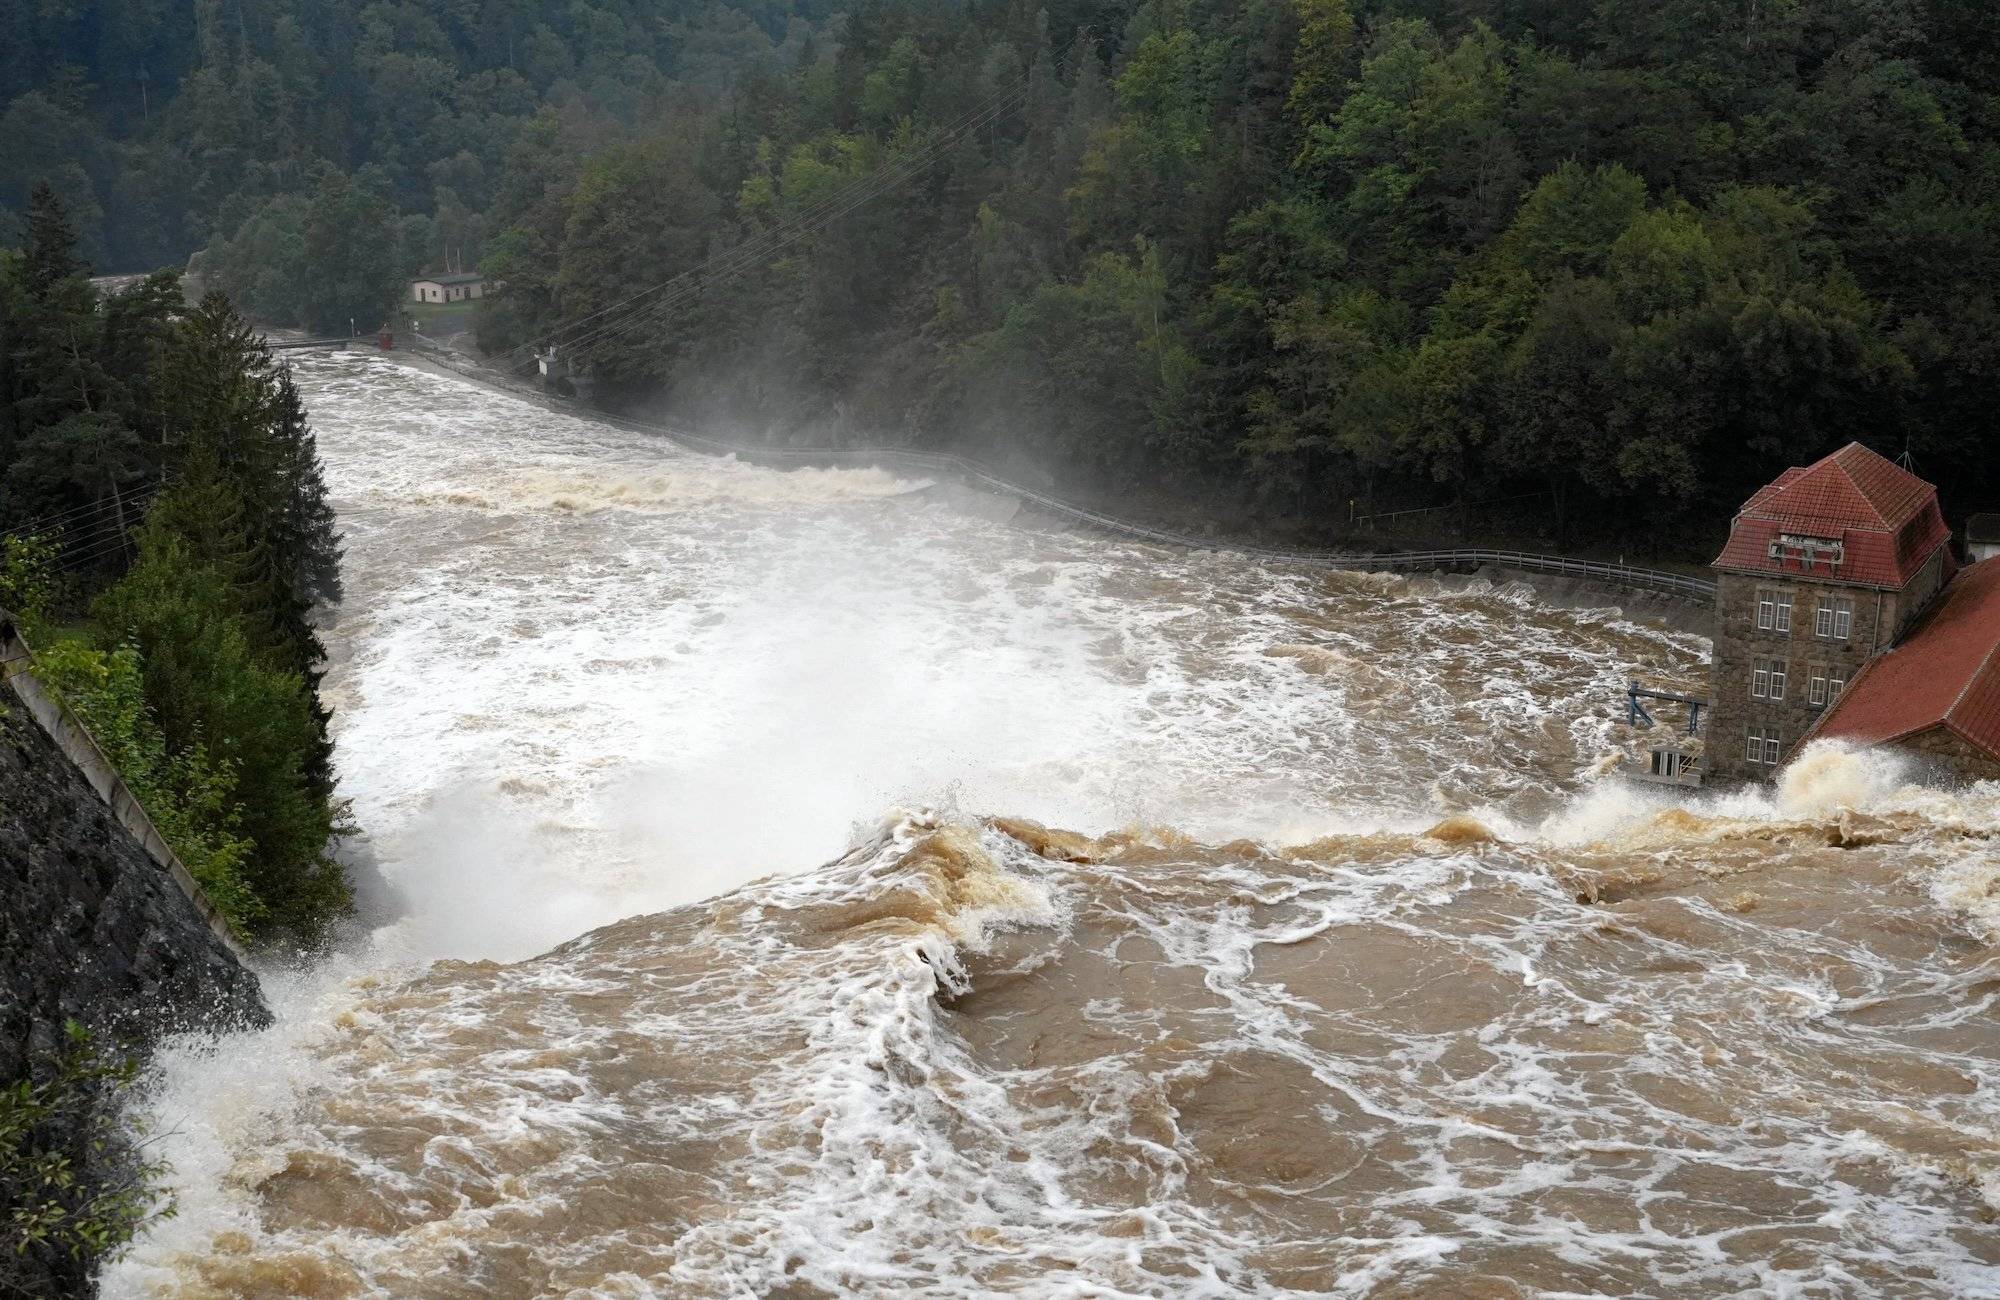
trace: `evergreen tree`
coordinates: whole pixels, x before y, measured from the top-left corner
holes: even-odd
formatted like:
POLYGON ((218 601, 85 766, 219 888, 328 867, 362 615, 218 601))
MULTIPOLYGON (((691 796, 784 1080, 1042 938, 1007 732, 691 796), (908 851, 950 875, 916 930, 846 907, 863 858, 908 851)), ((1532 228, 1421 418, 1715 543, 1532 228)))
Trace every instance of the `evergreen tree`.
POLYGON ((251 847, 240 874, 256 898, 260 921, 252 937, 314 942, 347 906, 352 894, 330 850, 340 826, 337 808, 316 787, 309 770, 320 751, 322 729, 311 689, 300 674, 272 667, 256 642, 262 629, 250 605, 244 574, 252 567, 251 546, 234 525, 245 514, 227 477, 204 449, 185 461, 180 479, 157 500, 138 539, 139 557, 129 574, 99 598, 93 612, 108 641, 134 646, 143 666, 145 696, 164 734, 183 752, 199 744, 209 760, 233 769, 240 817, 236 828, 251 847))
POLYGON ((33 188, 29 201, 24 282, 29 296, 38 303, 45 303, 68 288, 75 280, 88 278, 88 266, 77 255, 77 235, 62 204, 47 181, 41 181, 33 188))
POLYGON ((25 308, 18 323, 13 358, 16 387, 13 402, 16 424, 22 432, 56 422, 72 414, 96 412, 116 403, 116 382, 99 363, 95 294, 89 283, 85 264, 76 256, 76 237, 61 203, 46 184, 36 188, 31 205, 28 239, 20 268, 25 308))
POLYGON ((280 649, 277 662, 303 679, 310 697, 316 735, 304 768, 316 797, 331 801, 334 792, 333 747, 330 731, 331 714, 318 697, 327 654, 311 618, 315 610, 341 601, 340 538, 305 409, 287 369, 277 374, 277 390, 271 427, 274 504, 260 538, 257 554, 264 599, 280 649))

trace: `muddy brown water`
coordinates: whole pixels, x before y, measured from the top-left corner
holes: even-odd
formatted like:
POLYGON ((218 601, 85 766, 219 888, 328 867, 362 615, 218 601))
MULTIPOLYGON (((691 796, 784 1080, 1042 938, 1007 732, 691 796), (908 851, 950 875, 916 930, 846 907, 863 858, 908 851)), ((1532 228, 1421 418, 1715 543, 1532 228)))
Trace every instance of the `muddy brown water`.
POLYGON ((184 1207, 104 1279, 113 1296, 1959 1296, 2000 1293, 1998 791, 1924 789, 1884 757, 1815 750, 1774 789, 1675 801, 1606 779, 1627 674, 1698 687, 1706 645, 1605 609, 1551 609, 1526 590, 1323 573, 981 523, 878 473, 774 472, 703 460, 371 358, 327 357, 301 372, 349 536, 351 597, 332 633, 344 784, 384 873, 380 920, 312 971, 268 973, 281 1023, 268 1033, 173 1048, 151 1103, 184 1207))

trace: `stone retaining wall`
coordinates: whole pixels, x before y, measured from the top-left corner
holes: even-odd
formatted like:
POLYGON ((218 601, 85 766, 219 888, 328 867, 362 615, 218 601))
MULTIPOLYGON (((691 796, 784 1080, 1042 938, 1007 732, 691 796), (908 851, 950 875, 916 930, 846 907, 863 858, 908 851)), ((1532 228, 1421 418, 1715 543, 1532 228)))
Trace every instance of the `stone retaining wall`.
POLYGON ((27 648, 4 615, 0 617, 0 655, 7 685, 0 689, 0 1083, 19 1077, 31 1060, 58 1045, 64 1021, 72 1018, 131 1042, 148 1043, 160 1033, 200 1027, 227 1029, 267 1021, 257 984, 231 934, 88 734, 26 670, 27 648))

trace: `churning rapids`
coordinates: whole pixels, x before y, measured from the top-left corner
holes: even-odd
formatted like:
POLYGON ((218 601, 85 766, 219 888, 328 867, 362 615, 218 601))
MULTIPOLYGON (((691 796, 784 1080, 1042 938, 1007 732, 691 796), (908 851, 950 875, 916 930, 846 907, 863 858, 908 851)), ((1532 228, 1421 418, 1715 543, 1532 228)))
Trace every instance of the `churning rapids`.
POLYGON ((1814 751, 1772 791, 1674 802, 1600 779, 1628 672, 1698 686, 1706 645, 1602 610, 1553 609, 1526 591, 1350 575, 985 522, 938 490, 878 472, 777 472, 711 459, 368 356, 327 356, 300 370, 348 537, 349 600, 330 636, 344 788, 386 882, 385 921, 311 973, 266 975, 281 1022, 267 1033, 172 1047, 152 1102, 183 1208, 103 1280, 107 1296, 1713 1296, 2000 1294, 2000 790, 1922 790, 1880 758, 1814 751))

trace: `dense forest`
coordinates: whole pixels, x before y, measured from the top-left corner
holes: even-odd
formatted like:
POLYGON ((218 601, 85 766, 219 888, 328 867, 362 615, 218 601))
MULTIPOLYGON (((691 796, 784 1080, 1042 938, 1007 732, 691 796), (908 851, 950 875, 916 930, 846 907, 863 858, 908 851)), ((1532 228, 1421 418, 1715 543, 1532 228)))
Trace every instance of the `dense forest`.
POLYGON ((189 16, 128 0, 52 9, 18 2, 1 80, 11 141, 0 207, 45 175, 84 220, 86 251, 113 267, 147 268, 204 247, 207 275, 260 319, 326 325, 388 311, 400 276, 475 263, 502 287, 481 309, 479 342, 508 364, 553 339, 598 401, 663 410, 757 439, 901 442, 960 450, 1095 493, 1150 493, 1253 519, 1341 524, 1353 511, 1535 494, 1516 513, 1549 537, 1699 553, 1752 484, 1853 437, 1914 461, 1960 514, 1999 501, 1990 403, 1977 396, 2000 343, 2000 19, 1980 0, 1102 0, 1087 4, 638 5, 627 0, 407 0, 349 8, 311 0, 203 0, 189 16), (878 173, 896 182, 848 211, 841 196, 878 173))
POLYGON ((339 545, 306 412, 290 379, 221 294, 189 307, 171 270, 103 299, 88 281, 60 201, 45 187, 30 196, 24 249, 0 251, 0 606, 20 620, 36 648, 35 671, 83 719, 173 848, 241 937, 311 946, 347 910, 352 892, 333 853, 341 825, 326 712, 317 697, 325 656, 312 616, 340 596, 339 545))

